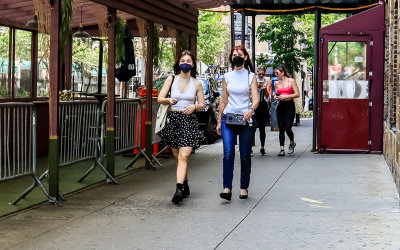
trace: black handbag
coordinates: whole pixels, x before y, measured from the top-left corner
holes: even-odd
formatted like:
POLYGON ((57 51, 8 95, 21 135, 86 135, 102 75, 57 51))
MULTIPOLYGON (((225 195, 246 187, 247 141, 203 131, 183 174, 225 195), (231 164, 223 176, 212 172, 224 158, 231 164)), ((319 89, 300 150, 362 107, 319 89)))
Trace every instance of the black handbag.
POLYGON ((225 123, 228 125, 235 126, 245 126, 249 123, 244 119, 244 116, 240 114, 230 113, 226 113, 226 119, 225 123))

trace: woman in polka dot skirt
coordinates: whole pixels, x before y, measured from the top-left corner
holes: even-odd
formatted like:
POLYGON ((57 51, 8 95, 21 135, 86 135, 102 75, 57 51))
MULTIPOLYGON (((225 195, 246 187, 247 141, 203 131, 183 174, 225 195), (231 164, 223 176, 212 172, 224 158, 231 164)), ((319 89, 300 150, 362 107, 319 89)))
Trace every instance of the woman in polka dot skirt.
POLYGON ((180 55, 174 66, 174 70, 175 76, 167 78, 162 88, 158 97, 158 104, 170 104, 170 109, 167 115, 167 121, 165 126, 158 134, 166 145, 170 145, 177 163, 176 182, 176 191, 172 199, 172 203, 179 204, 185 198, 190 195, 187 174, 188 164, 188 160, 193 148, 199 148, 199 143, 203 138, 203 134, 198 128, 198 120, 193 112, 205 109, 205 100, 202 85, 200 81, 196 80, 196 64, 194 56, 188 51, 184 51, 180 55))

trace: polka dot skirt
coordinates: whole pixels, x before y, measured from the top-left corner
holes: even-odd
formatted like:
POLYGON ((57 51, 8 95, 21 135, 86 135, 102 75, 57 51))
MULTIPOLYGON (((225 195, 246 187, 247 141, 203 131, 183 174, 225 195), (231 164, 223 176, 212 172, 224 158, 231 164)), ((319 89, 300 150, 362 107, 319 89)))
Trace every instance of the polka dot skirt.
POLYGON ((199 130, 198 126, 198 122, 197 118, 195 114, 186 115, 181 112, 174 111, 170 111, 167 115, 166 125, 158 134, 166 145, 170 145, 172 149, 173 148, 178 149, 182 147, 189 147, 198 148, 200 145, 200 141, 204 140, 203 132, 199 130))

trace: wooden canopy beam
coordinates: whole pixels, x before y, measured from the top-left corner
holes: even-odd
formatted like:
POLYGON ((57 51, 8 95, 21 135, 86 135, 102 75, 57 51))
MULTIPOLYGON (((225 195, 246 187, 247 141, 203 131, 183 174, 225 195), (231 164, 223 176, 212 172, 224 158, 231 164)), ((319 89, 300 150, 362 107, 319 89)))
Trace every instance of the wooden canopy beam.
MULTIPOLYGON (((13 8, 14 9, 0 9, 0 15, 4 18, 6 18, 8 14, 16 13, 17 12, 22 13, 26 13, 25 12, 30 14, 34 13, 34 6, 25 6, 27 7, 22 7, 17 9, 13 8)), ((21 14, 22 17, 23 14, 21 14)))
MULTIPOLYGON (((160 16, 152 14, 152 10, 157 9, 156 5, 153 9, 148 10, 148 9, 143 10, 132 4, 123 1, 98 0, 94 0, 92 1, 107 6, 117 9, 122 10, 128 13, 150 21, 171 27, 175 29, 180 30, 190 35, 197 35, 198 29, 197 25, 194 27, 191 25, 184 19, 180 19, 180 23, 172 21, 165 17, 169 17, 174 14, 172 14, 167 11, 163 11, 160 16)), ((195 18, 197 21, 197 16, 195 18)))
POLYGON ((0 25, 12 27, 20 29, 27 30, 36 31, 37 29, 38 28, 26 27, 26 22, 20 22, 8 19, 2 18, 4 17, 0 17, 0 25))

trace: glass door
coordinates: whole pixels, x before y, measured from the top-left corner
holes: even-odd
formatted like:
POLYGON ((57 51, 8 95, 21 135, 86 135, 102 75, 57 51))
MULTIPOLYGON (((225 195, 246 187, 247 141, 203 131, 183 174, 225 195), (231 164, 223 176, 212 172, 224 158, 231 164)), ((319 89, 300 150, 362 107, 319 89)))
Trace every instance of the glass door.
POLYGON ((322 89, 322 101, 320 115, 321 115, 320 140, 319 146, 320 150, 357 151, 369 151, 369 85, 370 79, 369 70, 370 66, 369 53, 369 37, 356 37, 352 36, 346 37, 325 36, 323 46, 322 89))

